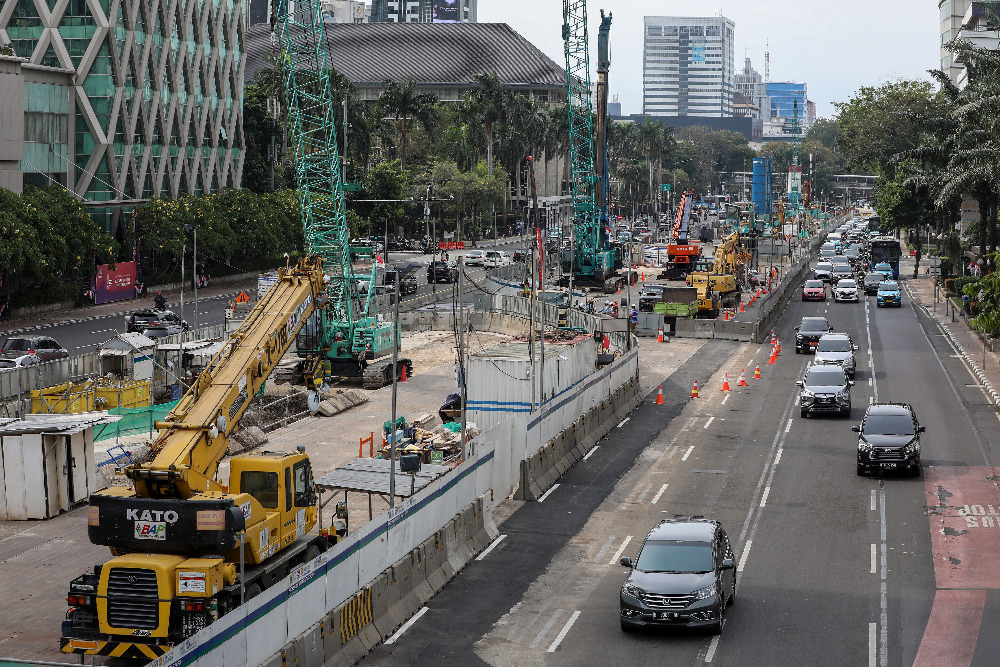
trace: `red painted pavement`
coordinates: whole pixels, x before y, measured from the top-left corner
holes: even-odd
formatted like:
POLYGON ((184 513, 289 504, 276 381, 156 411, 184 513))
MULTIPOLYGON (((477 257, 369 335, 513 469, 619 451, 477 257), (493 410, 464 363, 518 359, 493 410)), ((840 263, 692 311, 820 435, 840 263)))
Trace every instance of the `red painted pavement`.
POLYGON ((1000 549, 1000 487, 997 483, 997 469, 986 467, 927 467, 925 471, 926 502, 931 536, 933 561, 937 588, 930 616, 914 663, 914 667, 960 667, 971 665, 979 635, 988 589, 1000 589, 1000 571, 991 562, 1000 549))
POLYGON ((931 613, 913 667, 959 667, 971 665, 975 651, 988 592, 984 590, 937 590, 931 613))

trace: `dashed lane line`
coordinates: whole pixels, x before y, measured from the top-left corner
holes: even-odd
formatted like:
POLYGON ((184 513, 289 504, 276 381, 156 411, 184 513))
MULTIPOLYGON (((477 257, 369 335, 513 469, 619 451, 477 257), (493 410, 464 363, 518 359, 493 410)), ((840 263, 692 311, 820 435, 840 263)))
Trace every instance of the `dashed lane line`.
POLYGON ((650 503, 656 505, 663 494, 666 490, 668 486, 665 482, 661 487, 650 503))
POLYGON ((405 623, 388 639, 384 643, 388 645, 394 644, 412 625, 428 611, 428 607, 424 606, 405 623))
POLYGON ((571 616, 560 632, 546 651, 553 654, 566 636, 573 625, 581 614, 581 611, 577 610, 571 616))
POLYGON ((542 496, 538 498, 537 502, 541 503, 552 493, 561 485, 556 483, 545 492, 542 496))
POLYGON ((619 565, 619 560, 622 556, 625 550, 631 541, 633 536, 629 535, 630 536, 626 536, 619 548, 615 553, 610 561, 609 565, 619 565))
POLYGON ((529 644, 529 648, 536 648, 538 645, 563 613, 563 609, 557 609, 549 620, 541 630, 533 641, 529 644))
POLYGON ((507 536, 505 534, 500 535, 485 549, 474 559, 477 561, 481 561, 507 536))

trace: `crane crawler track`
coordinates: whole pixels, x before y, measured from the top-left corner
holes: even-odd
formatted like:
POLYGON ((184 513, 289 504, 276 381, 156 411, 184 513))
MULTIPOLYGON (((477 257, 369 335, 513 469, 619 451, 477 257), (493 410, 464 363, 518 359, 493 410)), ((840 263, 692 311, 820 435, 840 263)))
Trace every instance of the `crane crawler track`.
MULTIPOLYGON (((368 389, 379 389, 392 383, 393 380, 392 371, 393 364, 391 359, 370 364, 365 369, 362 376, 363 388, 368 389)), ((406 358, 399 358, 397 362, 396 371, 397 379, 401 378, 402 369, 404 366, 408 377, 412 375, 412 361, 406 358)))

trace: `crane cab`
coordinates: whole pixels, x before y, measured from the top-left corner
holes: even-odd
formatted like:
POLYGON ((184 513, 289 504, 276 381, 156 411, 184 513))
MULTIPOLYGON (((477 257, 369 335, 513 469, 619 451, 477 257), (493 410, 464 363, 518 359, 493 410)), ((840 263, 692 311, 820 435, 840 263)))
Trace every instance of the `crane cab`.
MULTIPOLYGON (((261 562, 311 531, 318 519, 317 497, 311 464, 305 452, 285 453, 263 451, 235 457, 231 460, 229 495, 248 494, 263 508, 263 517, 247 516, 248 561, 261 562)), ((242 504, 245 516, 249 512, 251 503, 242 504)))

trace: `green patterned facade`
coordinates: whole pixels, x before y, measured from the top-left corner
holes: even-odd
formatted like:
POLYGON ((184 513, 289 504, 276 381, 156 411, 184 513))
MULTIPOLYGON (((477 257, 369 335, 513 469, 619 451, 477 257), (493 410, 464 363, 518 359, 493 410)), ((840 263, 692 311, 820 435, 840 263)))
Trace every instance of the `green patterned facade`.
POLYGON ((243 162, 242 93, 245 52, 242 0, 0 0, 0 45, 11 44, 16 55, 33 64, 72 71, 75 85, 60 92, 55 85, 25 84, 25 151, 22 163, 26 183, 44 184, 58 181, 86 199, 92 210, 110 226, 111 212, 154 197, 212 193, 226 187, 239 187, 243 162))

